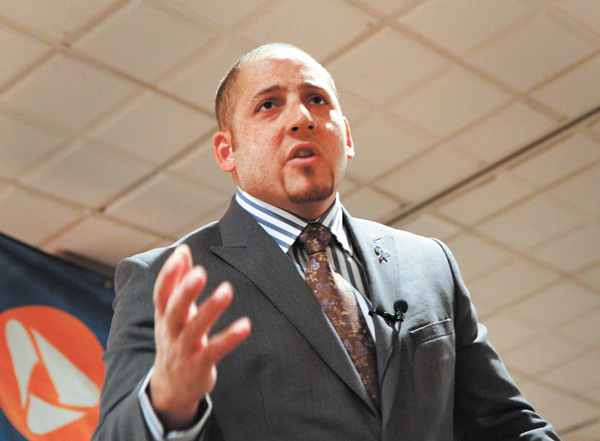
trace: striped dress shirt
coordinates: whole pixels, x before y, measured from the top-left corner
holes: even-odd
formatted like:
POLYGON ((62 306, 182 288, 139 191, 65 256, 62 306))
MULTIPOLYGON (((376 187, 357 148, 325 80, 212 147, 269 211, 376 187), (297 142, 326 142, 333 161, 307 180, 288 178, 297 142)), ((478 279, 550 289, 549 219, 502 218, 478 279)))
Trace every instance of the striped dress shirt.
MULTIPOLYGON (((368 297, 368 286, 364 269, 361 263, 355 254, 344 224, 342 207, 337 194, 335 201, 332 205, 324 214, 314 221, 322 224, 331 229, 334 239, 327 250, 327 256, 333 270, 342 276, 352 287, 358 303, 365 318, 370 331, 375 340, 375 334, 372 319, 367 312, 373 309, 368 297)), ((292 260, 301 276, 305 279, 308 256, 302 245, 297 242, 298 237, 309 221, 284 210, 259 200, 238 188, 236 195, 236 200, 241 207, 246 210, 275 241, 283 251, 292 260)))

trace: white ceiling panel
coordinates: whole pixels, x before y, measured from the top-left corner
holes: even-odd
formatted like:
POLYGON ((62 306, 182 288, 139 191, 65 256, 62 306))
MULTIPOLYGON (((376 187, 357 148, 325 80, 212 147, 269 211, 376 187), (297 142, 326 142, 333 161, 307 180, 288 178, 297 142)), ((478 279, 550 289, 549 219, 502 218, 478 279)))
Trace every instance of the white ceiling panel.
POLYGON ((524 298, 558 281, 560 277, 559 274, 539 264, 524 259, 520 257, 515 257, 505 264, 484 273, 479 277, 469 282, 469 288, 479 310, 486 315, 495 312, 524 298))
POLYGON ((49 52, 50 48, 40 42, 0 24, 0 51, 2 62, 0 65, 0 86, 37 60, 44 54, 49 52))
POLYGON ((76 43, 74 47, 108 64, 146 81, 152 81, 188 57, 208 41, 208 33, 198 27, 194 26, 150 2, 134 1, 76 43))
POLYGON ((600 265, 597 265, 581 274, 580 278, 584 282, 597 289, 600 291, 600 265))
POLYGON ((352 133, 355 125, 360 124, 372 111, 371 107, 376 108, 376 106, 348 90, 341 88, 336 82, 336 87, 338 91, 340 104, 343 113, 349 122, 352 133))
POLYGON ((551 189, 551 192, 572 204, 576 205, 589 212, 595 214, 600 214, 600 163, 599 163, 578 173, 566 181, 551 189))
POLYGON ((443 145, 431 150, 400 167, 388 175, 376 181, 375 186, 398 196, 403 199, 415 202, 421 201, 470 176, 480 167, 480 163, 470 155, 462 152, 447 145, 443 145))
POLYGON ((597 143, 591 139, 576 133, 558 139, 547 147, 530 156, 524 161, 513 167, 511 172, 519 176, 532 182, 540 188, 543 188, 594 162, 600 160, 600 150, 597 143))
MULTIPOLYGON (((173 237, 178 239, 191 233, 195 231, 199 228, 206 225, 217 221, 223 217, 229 207, 229 200, 221 200, 223 201, 214 208, 210 210, 205 214, 200 217, 195 219, 181 228, 173 234, 173 237)), ((172 241, 159 246, 171 245, 172 241)))
POLYGON ((353 91, 366 100, 376 103, 381 103, 396 94, 409 88, 449 62, 446 59, 420 44, 388 28, 384 29, 341 56, 326 66, 340 86, 353 91))
POLYGON ((58 41, 65 42, 72 40, 73 35, 85 25, 111 6, 117 3, 117 0, 54 0, 50 1, 24 0, 15 1, 5 0, 0 3, 0 14, 17 22, 25 28, 38 31, 58 41))
POLYGON ((444 241, 457 234, 461 229, 460 227, 432 214, 422 214, 411 216, 398 222, 391 224, 391 227, 408 231, 414 234, 432 238, 436 238, 444 241))
POLYGON ((501 2, 494 0, 433 0, 424 2, 401 18, 400 22, 441 46, 453 52, 461 54, 485 42, 515 22, 531 15, 532 10, 523 3, 517 0, 505 0, 501 2))
POLYGON ((161 173, 142 186, 127 194, 127 196, 108 207, 105 214, 133 225, 138 225, 151 231, 171 235, 205 215, 209 214, 214 209, 226 202, 229 198, 213 191, 203 188, 184 179, 168 173, 161 173))
POLYGON ((555 237, 583 224, 585 217, 581 211, 575 209, 547 194, 541 194, 527 200, 513 207, 478 226, 477 230, 512 248, 519 250, 528 250, 541 243, 550 241, 555 237))
POLYGON ((359 183, 355 181, 350 177, 345 177, 342 181, 338 190, 338 192, 342 197, 356 190, 360 185, 359 183))
POLYGON ((550 334, 540 336, 515 350, 507 352, 503 359, 509 369, 514 369, 536 375, 548 370, 572 358, 585 352, 586 348, 582 345, 554 336, 550 334))
POLYGON ((241 56, 253 48, 249 43, 234 40, 225 40, 194 58, 190 65, 175 74, 162 84, 162 88, 202 107, 209 112, 213 112, 214 106, 213 104, 217 88, 221 79, 233 63, 241 56))
POLYGON ((0 156, 2 159, 0 162, 0 176, 8 178, 16 178, 38 160, 58 146, 65 139, 66 134, 51 130, 18 117, 0 109, 0 156))
MULTIPOLYGON (((589 424, 585 424, 580 427, 575 426, 574 430, 561 437, 562 441, 596 441, 600 440, 600 436, 597 434, 600 434, 600 420, 596 421, 594 420, 589 424)), ((600 393, 596 394, 600 396, 600 393)))
POLYGON ((22 182, 42 192, 47 192, 57 197, 62 197, 87 207, 99 208, 122 191, 150 172, 151 168, 148 164, 131 158, 111 149, 85 141, 78 141, 62 151, 44 164, 22 178, 22 182))
POLYGON ((397 201, 375 190, 368 187, 364 187, 344 197, 344 205, 349 211, 354 212, 356 217, 382 222, 388 219, 398 205, 397 201))
POLYGON ((571 323, 567 325, 560 330, 561 334, 565 335, 580 342, 580 343, 590 347, 596 346, 600 344, 600 308, 593 309, 584 315, 579 317, 571 323))
POLYGON ((276 41, 295 44, 301 47, 318 60, 322 60, 363 33, 373 24, 374 20, 359 9, 342 0, 288 0, 267 11, 259 18, 251 23, 243 34, 259 44, 267 43, 276 41), (298 22, 310 23, 310 26, 298 26, 298 22))
POLYGON ((502 109, 471 129, 459 135, 453 139, 453 143, 483 159, 489 163, 497 161, 505 157, 519 148, 524 146, 540 137, 557 126, 557 122, 553 119, 520 102, 516 102, 502 109))
POLYGON ((436 210, 456 221, 468 225, 472 225, 496 213, 531 194, 535 189, 532 185, 514 176, 507 173, 501 173, 474 186, 467 191, 450 200, 436 210))
POLYGON ((547 288, 529 297, 518 304, 510 308, 510 312, 531 323, 540 326, 540 330, 548 330, 556 328, 561 325, 567 323, 591 310, 600 307, 600 296, 591 290, 583 286, 568 280, 563 280, 557 284, 547 288))
POLYGON ((45 63, 1 96, 0 101, 32 115, 36 115, 60 126, 77 130, 87 125, 135 90, 135 85, 106 71, 96 69, 92 66, 63 55, 58 55, 45 63))
POLYGON ((590 60, 578 66, 535 91, 531 95, 538 100, 542 102, 561 114, 573 118, 597 106, 600 101, 600 88, 597 87, 597 82, 600 77, 600 56, 596 56, 590 60))
MULTIPOLYGON (((597 370, 598 362, 600 362, 600 350, 591 351, 564 365, 554 370, 543 376, 543 379, 554 385, 570 390, 574 392, 585 393, 589 390, 598 388, 600 385, 600 377, 597 370)), ((598 399, 597 395, 594 399, 598 399)))
POLYGON ((461 68, 454 67, 432 81, 427 83, 392 107, 392 111, 403 118, 426 130, 431 130, 441 138, 449 135, 485 116, 505 104, 511 99, 509 95, 477 76, 461 68))
POLYGON ((503 354, 507 354, 510 350, 521 346, 527 342, 532 341, 538 337, 539 331, 534 326, 511 315, 497 314, 490 317, 480 317, 481 322, 488 328, 488 334, 489 340, 495 349, 503 354))
POLYGON ((600 118, 596 120, 596 121, 592 126, 591 124, 591 128, 599 137, 600 135, 600 118))
MULTIPOLYGON (((559 431, 574 427, 593 419, 598 416, 597 407, 590 404, 589 403, 545 386, 535 383, 525 383, 523 386, 525 396, 532 404, 536 411, 543 415, 547 415, 548 420, 552 421, 553 426, 559 431)), ((577 377, 577 372, 570 372, 571 377, 577 377)))
POLYGON ((512 259, 511 254, 500 247, 477 236, 468 232, 464 232, 447 241, 447 244, 450 248, 461 269, 461 273, 464 279, 470 282, 476 277, 489 272, 495 268, 507 263, 512 259))
POLYGON ((198 148, 174 163, 170 170, 180 174, 191 180, 196 181, 210 188, 222 192, 226 195, 233 195, 237 187, 230 173, 224 172, 216 163, 213 149, 212 140, 207 140, 198 148))
POLYGON ((39 245, 61 230, 67 227, 82 216, 82 211, 74 206, 51 199, 21 188, 7 187, 0 194, 0 223, 2 232, 19 240, 35 245, 39 245))
POLYGON ((593 51, 594 45, 568 29, 552 20, 542 13, 538 18, 491 44, 477 51, 472 55, 467 56, 468 61, 485 70, 506 83, 521 91, 526 91, 548 79, 555 74, 586 57, 593 51))
POLYGON ((372 113, 365 123, 353 129, 352 136, 355 147, 356 157, 349 162, 348 171, 349 175, 364 182, 372 180, 385 173, 429 147, 435 142, 435 138, 422 132, 409 127, 397 118, 388 114, 372 113))
POLYGON ((156 93, 147 92, 130 103, 121 111, 114 113, 112 117, 92 132, 92 136, 104 142, 124 150, 144 160, 149 161, 154 164, 160 164, 172 157, 215 127, 212 119, 191 108, 156 93))
POLYGON ((256 9, 261 8, 266 8, 270 2, 263 0, 245 0, 242 2, 235 0, 221 0, 217 1, 211 0, 161 0, 170 7, 181 8, 185 11, 191 11, 225 28, 232 28, 236 23, 256 9))
POLYGON ((125 256, 130 256, 148 249, 157 241, 161 239, 157 236, 128 226, 102 216, 91 216, 47 244, 43 247, 50 252, 58 253, 64 250, 89 258, 109 266, 115 266, 125 256), (102 234, 98 235, 99 230, 102 234))
POLYGON ((353 3, 361 4, 367 9, 375 11, 380 14, 393 16, 399 12, 409 10, 423 0, 378 0, 375 2, 368 0, 354 0, 353 3))
POLYGON ((557 268, 561 268, 569 272, 574 273, 585 268, 589 267, 595 263, 600 261, 600 246, 590 243, 590 238, 600 237, 600 218, 599 220, 556 239, 541 247, 534 250, 534 255, 539 259, 557 268))
POLYGON ((600 34, 600 5, 597 1, 591 0, 564 0, 559 2, 555 2, 552 6, 561 11, 574 18, 596 32, 600 34))

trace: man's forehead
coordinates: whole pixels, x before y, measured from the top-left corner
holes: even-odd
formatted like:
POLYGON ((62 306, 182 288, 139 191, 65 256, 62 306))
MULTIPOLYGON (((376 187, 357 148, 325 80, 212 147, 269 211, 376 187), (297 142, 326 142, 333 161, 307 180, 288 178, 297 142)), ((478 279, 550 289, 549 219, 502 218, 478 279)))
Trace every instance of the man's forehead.
POLYGON ((276 60, 284 60, 286 59, 300 63, 304 63, 308 65, 315 64, 313 65, 321 66, 311 56, 297 48, 281 46, 274 46, 272 47, 267 47, 247 59, 245 63, 252 63, 250 62, 269 59, 276 60))
POLYGON ((289 87, 309 90, 307 89, 321 90, 332 96, 336 96, 335 87, 329 73, 319 64, 310 58, 308 61, 284 57, 264 57, 249 63, 241 69, 236 93, 238 97, 245 96, 249 99, 272 92, 288 90, 289 87))
POLYGON ((248 87, 252 89, 251 85, 260 86, 256 83, 263 83, 272 88, 281 87, 294 76, 298 74, 299 86, 307 88, 330 88, 335 95, 335 88, 330 74, 319 63, 303 52, 291 50, 281 51, 269 52, 253 58, 242 65, 240 70, 238 86, 249 92, 248 87))

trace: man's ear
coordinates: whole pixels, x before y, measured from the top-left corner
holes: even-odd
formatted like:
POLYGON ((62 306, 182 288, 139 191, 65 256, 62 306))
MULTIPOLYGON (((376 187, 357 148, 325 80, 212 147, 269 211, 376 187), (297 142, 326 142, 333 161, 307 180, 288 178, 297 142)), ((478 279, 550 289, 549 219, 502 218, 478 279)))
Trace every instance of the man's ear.
POLYGON ((231 140, 231 135, 229 131, 218 131, 213 136, 213 144, 216 161, 220 168, 226 172, 233 172, 235 169, 235 163, 231 140))
POLYGON ((346 131, 347 140, 346 145, 347 158, 350 159, 354 157, 355 153, 353 141, 351 136, 349 124, 346 118, 344 116, 344 119, 346 131))

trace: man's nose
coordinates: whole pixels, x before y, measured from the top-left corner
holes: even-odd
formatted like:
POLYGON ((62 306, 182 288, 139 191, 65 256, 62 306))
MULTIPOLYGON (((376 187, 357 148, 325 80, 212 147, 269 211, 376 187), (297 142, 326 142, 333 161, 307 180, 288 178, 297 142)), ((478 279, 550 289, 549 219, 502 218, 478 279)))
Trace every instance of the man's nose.
POLYGON ((289 127, 290 134, 295 134, 304 130, 308 130, 312 131, 315 127, 315 122, 310 112, 304 104, 300 104, 293 107, 289 127))

